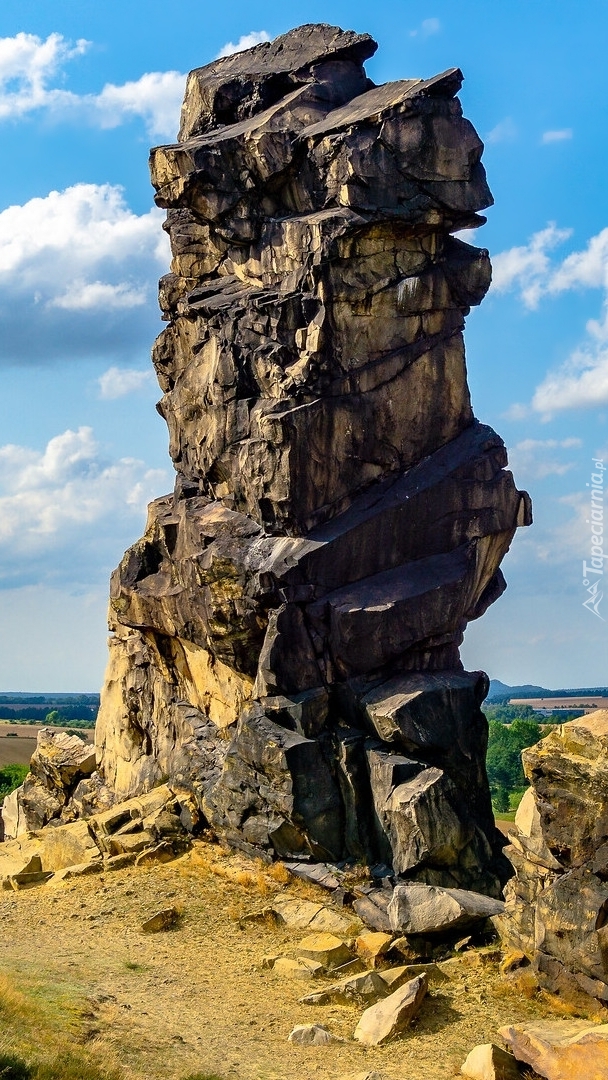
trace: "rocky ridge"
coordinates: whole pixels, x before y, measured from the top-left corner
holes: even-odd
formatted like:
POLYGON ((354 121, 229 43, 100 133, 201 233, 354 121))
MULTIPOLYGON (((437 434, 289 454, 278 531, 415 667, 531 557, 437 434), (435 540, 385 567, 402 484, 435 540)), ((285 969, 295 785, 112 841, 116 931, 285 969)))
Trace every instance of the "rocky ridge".
MULTIPOLYGON (((166 327, 152 350, 177 478, 174 493, 151 504, 145 535, 126 554, 111 579, 110 658, 97 725, 97 770, 42 816, 59 823, 143 794, 166 782, 189 796, 189 828, 207 825, 231 844, 266 857, 321 862, 364 860, 386 878, 496 895, 509 872, 493 819, 485 768, 487 725, 480 707, 489 686, 484 672, 464 672, 458 651, 467 621, 479 617, 506 587, 499 566, 517 526, 530 523, 529 499, 514 486, 501 438, 473 417, 467 384, 463 338, 464 317, 487 291, 491 273, 488 254, 452 234, 484 223, 479 213, 492 202, 481 160, 482 144, 457 101, 461 71, 373 86, 362 65, 377 47, 370 37, 321 24, 303 28, 190 73, 178 143, 152 150, 151 169, 157 204, 165 208, 174 261, 159 287, 166 327)), ((15 796, 8 837, 38 826, 23 790, 15 796)))

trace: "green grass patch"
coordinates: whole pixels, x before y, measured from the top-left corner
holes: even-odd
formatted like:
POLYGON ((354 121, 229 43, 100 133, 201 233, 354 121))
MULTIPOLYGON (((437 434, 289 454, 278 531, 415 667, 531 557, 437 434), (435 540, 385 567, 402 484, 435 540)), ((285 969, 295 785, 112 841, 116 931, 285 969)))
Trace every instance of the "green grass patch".
POLYGON ((22 784, 29 770, 29 765, 10 764, 0 769, 0 800, 1 800, 22 784))

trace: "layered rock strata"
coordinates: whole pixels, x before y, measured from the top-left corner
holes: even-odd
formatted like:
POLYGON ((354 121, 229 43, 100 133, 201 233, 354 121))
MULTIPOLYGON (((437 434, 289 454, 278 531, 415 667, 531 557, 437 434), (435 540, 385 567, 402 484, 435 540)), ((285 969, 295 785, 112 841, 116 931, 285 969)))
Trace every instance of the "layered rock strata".
POLYGON ((514 485, 501 438, 474 418, 469 398, 462 333, 466 314, 486 294, 491 274, 488 254, 452 235, 484 223, 478 213, 492 203, 481 160, 482 144, 457 100, 461 71, 373 86, 362 65, 377 47, 370 37, 316 24, 196 70, 189 75, 178 143, 152 150, 151 169, 157 204, 165 208, 174 261, 159 290, 166 327, 152 350, 177 478, 174 493, 151 504, 145 535, 127 552, 112 579, 110 660, 97 727, 98 773, 115 798, 130 798, 168 779, 192 791, 207 822, 230 843, 272 856, 321 860, 364 859, 404 878, 495 893, 504 874, 485 772, 486 723, 480 708, 488 688, 485 674, 464 672, 458 651, 467 621, 478 618, 505 588, 499 565, 518 526, 530 522, 529 500, 514 485))
POLYGON ((524 772, 531 784, 518 810, 506 852, 517 873, 505 890, 506 912, 497 920, 505 943, 523 952, 532 962, 540 984, 571 999, 587 996, 608 1004, 608 711, 600 710, 560 726, 535 746, 523 751, 524 772))

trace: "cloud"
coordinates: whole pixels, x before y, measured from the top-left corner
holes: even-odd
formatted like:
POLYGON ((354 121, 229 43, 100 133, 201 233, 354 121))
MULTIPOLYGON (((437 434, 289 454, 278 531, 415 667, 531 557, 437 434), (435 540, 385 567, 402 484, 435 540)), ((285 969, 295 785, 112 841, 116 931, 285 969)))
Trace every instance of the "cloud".
POLYGON ((62 70, 67 62, 85 53, 91 43, 82 39, 73 44, 54 32, 45 41, 32 34, 18 33, 14 38, 0 38, 0 120, 17 119, 43 108, 52 119, 85 123, 104 128, 112 128, 136 118, 142 119, 150 137, 174 138, 178 127, 181 102, 183 98, 186 76, 176 71, 145 73, 137 80, 120 85, 106 84, 100 92, 81 95, 50 84, 62 76, 62 70))
POLYGON ((98 380, 100 391, 99 397, 104 400, 114 400, 139 390, 152 381, 153 375, 152 370, 145 370, 112 366, 101 375, 98 380))
POLYGON ((417 37, 426 38, 440 32, 441 28, 441 21, 437 18, 429 18, 424 20, 423 20, 419 28, 410 31, 410 37, 417 37))
MULTIPOLYGON (((495 256, 492 289, 499 293, 517 289, 524 306, 535 309, 543 297, 554 297, 569 291, 585 289, 603 289, 604 295, 601 316, 586 323, 587 337, 558 368, 548 373, 536 389, 530 407, 548 421, 555 413, 570 409, 608 405, 608 227, 590 239, 582 250, 571 252, 558 263, 553 260, 550 253, 571 235, 571 230, 558 228, 551 222, 546 228, 534 234, 526 245, 512 248, 495 256)), ((518 419, 517 415, 511 414, 509 418, 518 419)), ((520 405, 510 407, 517 410, 520 405)))
POLYGON ((228 56, 251 48, 257 45, 271 40, 270 36, 265 29, 260 31, 252 31, 240 37, 237 43, 227 42, 218 53, 216 59, 228 56))
POLYGON ((162 470, 149 470, 143 462, 132 458, 111 460, 104 456, 89 427, 81 427, 76 431, 68 430, 52 438, 43 451, 12 444, 0 446, 0 587, 12 587, 38 583, 55 584, 62 582, 83 584, 96 582, 119 557, 125 542, 142 527, 146 504, 167 485, 167 474, 162 470))
POLYGON ((496 144, 503 142, 514 142, 518 135, 518 129, 511 117, 506 117, 501 121, 486 135, 485 140, 487 143, 496 144))
POLYGON ((556 228, 555 223, 549 223, 547 227, 532 236, 527 245, 517 246, 492 257, 493 272, 492 289, 496 292, 506 292, 515 288, 519 289, 521 299, 528 308, 535 308, 538 304, 541 294, 546 291, 551 269, 551 263, 548 253, 568 238, 573 230, 556 228))
POLYGON ((543 479, 551 475, 561 476, 570 471, 576 463, 570 460, 560 460, 559 451, 578 449, 582 446, 582 441, 578 438, 570 437, 560 440, 551 439, 543 440, 529 438, 521 441, 509 450, 509 460, 511 468, 518 477, 526 478, 543 479))
POLYGON ((570 127, 565 129, 551 130, 546 131, 542 134, 541 141, 543 145, 549 144, 557 142, 571 140, 573 137, 573 131, 570 127))
POLYGON ((572 409, 596 407, 608 404, 608 349, 587 347, 576 350, 563 365, 548 374, 536 389, 532 401, 532 408, 543 415, 543 419, 551 419, 554 413, 572 409))
POLYGON ((53 33, 44 41, 34 35, 21 32, 12 38, 0 38, 0 118, 19 117, 32 110, 49 105, 54 93, 65 93, 61 91, 50 91, 47 86, 48 81, 57 74, 66 62, 84 53, 91 44, 83 38, 73 44, 66 41, 59 33, 53 33))
POLYGON ((158 325, 155 300, 156 278, 169 262, 168 241, 161 227, 163 213, 155 208, 143 215, 135 215, 126 204, 121 188, 110 185, 79 184, 0 212, 0 329, 3 363, 41 363, 54 359, 131 356, 135 348, 147 350, 158 325))

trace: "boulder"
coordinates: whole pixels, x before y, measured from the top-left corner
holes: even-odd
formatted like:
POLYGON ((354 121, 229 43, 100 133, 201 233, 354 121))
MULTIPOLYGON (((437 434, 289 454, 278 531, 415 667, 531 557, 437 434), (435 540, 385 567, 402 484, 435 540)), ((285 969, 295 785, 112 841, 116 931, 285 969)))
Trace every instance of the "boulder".
POLYGON ((316 933, 305 938, 298 944, 297 949, 298 956, 311 959, 321 963, 324 968, 328 970, 338 968, 352 960, 353 956, 348 946, 341 940, 331 933, 316 933))
POLYGON ((494 1044, 488 1043, 476 1047, 470 1052, 461 1068, 462 1075, 470 1080, 521 1080, 521 1073, 513 1056, 494 1044))
POLYGON ((95 748, 87 741, 50 728, 41 728, 38 733, 36 748, 31 759, 30 770, 23 784, 3 800, 2 812, 5 839, 11 839, 26 833, 41 829, 50 821, 58 817, 79 783, 94 772, 96 763, 95 748))
POLYGON ((529 1065, 542 1077, 553 1080, 608 1080, 608 1025, 591 1024, 585 1020, 565 1019, 561 1020, 548 1020, 504 1027, 500 1029, 500 1034, 516 1059, 529 1065))
POLYGON ((309 980, 315 978, 324 973, 325 969, 324 965, 320 962, 316 960, 303 957, 292 958, 284 957, 277 958, 272 967, 277 974, 291 978, 309 980))
POLYGON ((383 1000, 369 1007, 363 1014, 354 1032, 354 1039, 366 1045, 382 1045, 406 1030, 419 1010, 427 990, 428 985, 426 975, 422 974, 407 982, 383 1000))
POLYGON ((344 1003, 354 1002, 368 1004, 388 995, 390 991, 387 983, 376 971, 366 971, 366 972, 350 975, 336 984, 326 987, 322 990, 308 995, 300 1000, 302 1004, 326 1004, 335 1002, 344 1003))
POLYGON ((416 883, 396 885, 388 910, 392 928, 407 935, 431 935, 451 934, 483 924, 488 918, 501 914, 505 909, 502 902, 477 893, 456 889, 447 889, 416 883))
POLYGON ((39 838, 41 843, 40 856, 44 870, 58 871, 76 865, 101 862, 101 853, 91 834, 86 822, 82 821, 77 821, 64 825, 48 826, 39 833, 39 838))
POLYGON ((392 935, 379 932, 364 932, 357 937, 355 941, 355 950, 360 957, 372 967, 376 967, 378 963, 384 956, 390 948, 393 939, 392 935))

